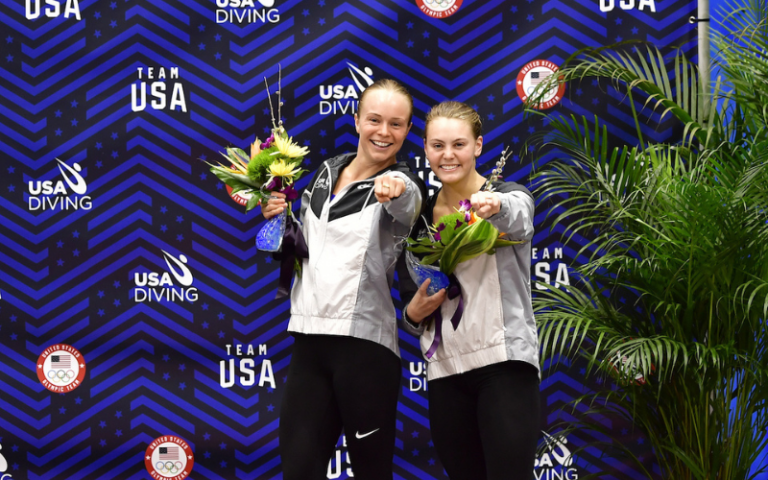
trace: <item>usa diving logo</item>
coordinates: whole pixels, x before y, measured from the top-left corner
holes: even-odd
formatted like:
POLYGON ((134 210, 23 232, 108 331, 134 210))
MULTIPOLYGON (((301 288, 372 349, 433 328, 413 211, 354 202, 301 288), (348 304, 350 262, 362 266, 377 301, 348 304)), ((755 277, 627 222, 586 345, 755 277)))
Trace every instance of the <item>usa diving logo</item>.
POLYGON ((320 99, 319 110, 320 115, 341 114, 356 114, 359 104, 359 99, 365 89, 374 83, 373 76, 373 71, 369 66, 362 69, 348 62, 348 71, 353 83, 329 85, 320 85, 319 90, 320 99))
POLYGON ((30 211, 59 209, 60 210, 89 210, 93 207, 91 197, 86 195, 88 187, 86 182, 81 173, 83 168, 76 162, 70 166, 56 158, 61 176, 63 180, 28 181, 28 206, 30 211))
POLYGON ((580 477, 578 471, 574 465, 574 458, 566 445, 568 441, 564 436, 550 435, 543 431, 545 445, 545 451, 535 459, 534 470, 534 476, 536 480, 576 480, 580 477))
POLYGON ((149 445, 145 453, 145 467, 153 479, 166 479, 181 480, 187 478, 191 472, 194 464, 194 455, 189 444, 181 438, 171 435, 158 437, 149 445))
POLYGON ((38 378, 45 388, 54 393, 65 393, 70 392, 82 384, 86 373, 86 362, 82 355, 76 348, 66 344, 56 344, 45 349, 39 357, 36 366, 38 378))
POLYGON ((278 9, 274 8, 275 0, 216 0, 217 9, 216 12, 216 23, 230 23, 237 24, 262 22, 263 23, 278 23, 280 20, 280 13, 278 9), (261 9, 257 5, 262 7, 261 9))
POLYGON ((134 279, 135 287, 134 294, 134 302, 171 301, 182 301, 195 302, 198 298, 198 289, 192 286, 194 279, 192 274, 187 265, 188 261, 187 257, 182 254, 177 257, 161 249, 168 268, 168 272, 134 272, 134 279))

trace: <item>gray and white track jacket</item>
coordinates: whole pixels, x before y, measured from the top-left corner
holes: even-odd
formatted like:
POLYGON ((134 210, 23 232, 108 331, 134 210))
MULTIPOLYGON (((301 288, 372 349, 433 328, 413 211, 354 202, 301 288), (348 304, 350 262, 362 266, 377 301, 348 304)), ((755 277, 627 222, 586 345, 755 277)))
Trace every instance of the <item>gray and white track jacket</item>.
POLYGON ((287 331, 309 334, 341 335, 369 340, 385 346, 399 356, 396 315, 391 293, 396 262, 403 248, 403 241, 418 217, 426 194, 423 182, 402 163, 397 163, 364 180, 350 183, 333 198, 332 193, 340 171, 355 159, 355 153, 337 156, 324 162, 302 195, 300 214, 303 234, 309 251, 309 258, 304 260, 301 276, 295 279, 291 295, 291 316, 287 331), (406 185, 405 193, 385 204, 378 203, 374 194, 374 178, 386 173, 402 178, 406 185))
MULTIPOLYGON (((537 332, 531 301, 530 269, 531 265, 531 241, 533 237, 534 200, 529 191, 522 186, 512 182, 494 184, 501 201, 500 211, 488 219, 508 240, 524 240, 523 244, 499 248, 494 255, 483 255, 459 264, 454 273, 460 284, 464 305, 464 311, 458 329, 454 330, 450 320, 458 306, 459 298, 445 300, 441 305, 442 323, 442 340, 435 353, 428 361, 427 375, 429 380, 462 373, 488 365, 509 360, 525 361, 539 369, 539 349, 537 332)), ((407 331, 420 336, 421 349, 424 354, 432 344, 435 334, 434 322, 425 321, 417 325, 406 320, 403 324, 407 331)), ((424 212, 411 235, 414 239, 426 235, 426 228, 433 223, 432 214, 437 196, 436 192, 427 202, 424 212)), ((406 272, 398 272, 404 305, 411 301, 417 287, 406 272)))

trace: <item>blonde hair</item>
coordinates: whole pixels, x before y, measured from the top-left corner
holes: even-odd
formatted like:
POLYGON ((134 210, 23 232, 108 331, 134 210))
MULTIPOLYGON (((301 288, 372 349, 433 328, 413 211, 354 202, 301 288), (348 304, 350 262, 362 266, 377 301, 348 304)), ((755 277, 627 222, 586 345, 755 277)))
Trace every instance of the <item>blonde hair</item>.
POLYGON ((413 116, 413 98, 406 88, 396 80, 386 78, 377 80, 363 91, 360 97, 358 107, 358 111, 362 110, 362 106, 369 91, 376 89, 387 90, 403 95, 407 100, 410 110, 408 120, 408 124, 410 124, 413 116))
POLYGON ((457 119, 465 121, 470 127, 473 133, 475 139, 479 138, 482 134, 482 120, 478 113, 470 106, 464 103, 455 101, 445 101, 434 106, 426 116, 424 138, 426 139, 429 125, 431 121, 438 118, 457 119))

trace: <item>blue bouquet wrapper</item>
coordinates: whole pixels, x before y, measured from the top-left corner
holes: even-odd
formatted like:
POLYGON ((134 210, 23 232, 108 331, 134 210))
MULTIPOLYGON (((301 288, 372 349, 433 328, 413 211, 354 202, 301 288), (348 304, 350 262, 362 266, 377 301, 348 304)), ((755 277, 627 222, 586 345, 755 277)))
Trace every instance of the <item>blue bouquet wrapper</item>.
POLYGON ((282 244, 283 237, 285 232, 287 220, 287 207, 282 213, 269 220, 265 226, 261 228, 256 237, 256 246, 258 250, 269 252, 275 252, 280 251, 282 244))
POLYGON ((412 252, 406 250, 406 263, 409 274, 415 283, 420 287, 427 278, 432 279, 427 289, 428 295, 433 295, 443 288, 448 288, 450 283, 448 276, 441 272, 439 268, 429 265, 423 265, 417 261, 412 252))

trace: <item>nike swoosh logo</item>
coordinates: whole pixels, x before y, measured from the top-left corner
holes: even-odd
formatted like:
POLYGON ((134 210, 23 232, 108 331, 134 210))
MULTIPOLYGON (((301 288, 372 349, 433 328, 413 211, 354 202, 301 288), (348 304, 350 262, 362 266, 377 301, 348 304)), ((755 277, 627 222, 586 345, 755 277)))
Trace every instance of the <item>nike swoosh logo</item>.
POLYGON ((374 433, 380 429, 378 428, 374 430, 365 434, 362 434, 362 435, 358 432, 356 432, 356 435, 355 435, 357 439, 361 439, 366 437, 374 433))

